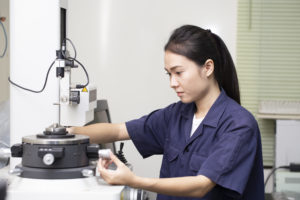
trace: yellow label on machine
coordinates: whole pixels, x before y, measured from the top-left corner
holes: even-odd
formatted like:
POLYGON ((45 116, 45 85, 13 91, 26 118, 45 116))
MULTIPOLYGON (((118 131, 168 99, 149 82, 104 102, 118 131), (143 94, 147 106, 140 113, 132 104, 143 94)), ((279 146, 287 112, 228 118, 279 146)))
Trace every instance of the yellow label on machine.
POLYGON ((82 90, 82 92, 88 92, 87 88, 85 86, 82 90))

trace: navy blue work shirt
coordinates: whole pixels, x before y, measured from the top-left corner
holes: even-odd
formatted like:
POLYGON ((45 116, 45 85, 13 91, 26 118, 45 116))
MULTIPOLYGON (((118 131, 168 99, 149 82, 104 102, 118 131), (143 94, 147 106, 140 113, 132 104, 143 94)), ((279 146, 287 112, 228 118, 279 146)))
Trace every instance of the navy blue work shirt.
POLYGON ((256 120, 249 112, 233 100, 227 96, 223 89, 221 93, 199 126, 191 137, 190 135, 193 118, 196 108, 194 103, 185 104, 181 102, 174 103, 163 109, 157 110, 142 118, 126 122, 126 126, 131 139, 142 156, 145 158, 155 154, 163 154, 163 158, 160 173, 160 178, 204 175, 216 183, 215 187, 202 198, 175 197, 158 194, 157 200, 166 200, 185 199, 226 200, 230 199, 253 200, 264 200, 264 192, 262 156, 260 133, 256 120))

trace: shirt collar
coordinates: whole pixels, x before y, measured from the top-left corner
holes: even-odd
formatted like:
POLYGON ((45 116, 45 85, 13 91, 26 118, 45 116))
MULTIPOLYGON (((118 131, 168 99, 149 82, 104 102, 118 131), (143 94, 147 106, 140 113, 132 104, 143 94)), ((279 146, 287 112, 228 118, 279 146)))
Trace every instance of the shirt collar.
MULTIPOLYGON (((226 93, 222 88, 220 94, 212 106, 209 110, 204 119, 202 122, 203 124, 214 127, 217 127, 219 120, 222 115, 224 111, 228 101, 228 97, 226 93)), ((181 114, 183 117, 188 118, 193 118, 194 114, 196 110, 196 106, 195 103, 189 103, 182 109, 181 114)))

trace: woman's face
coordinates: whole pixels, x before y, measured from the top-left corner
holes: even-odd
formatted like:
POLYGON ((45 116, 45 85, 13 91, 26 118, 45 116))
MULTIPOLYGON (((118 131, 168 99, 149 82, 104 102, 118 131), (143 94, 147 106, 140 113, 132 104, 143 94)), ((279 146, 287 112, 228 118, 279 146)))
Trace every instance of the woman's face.
POLYGON ((170 87, 173 88, 183 103, 187 103, 194 102, 203 98, 207 94, 209 87, 210 83, 209 78, 212 73, 206 66, 199 67, 196 63, 189 59, 184 56, 170 52, 171 51, 166 51, 164 60, 165 62, 165 69, 170 78, 170 87))

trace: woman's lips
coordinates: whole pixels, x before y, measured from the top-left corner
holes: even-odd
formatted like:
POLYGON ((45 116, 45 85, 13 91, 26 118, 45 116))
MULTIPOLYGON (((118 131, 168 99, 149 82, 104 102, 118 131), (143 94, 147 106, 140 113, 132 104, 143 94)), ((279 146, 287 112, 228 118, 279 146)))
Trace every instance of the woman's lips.
POLYGON ((178 97, 181 97, 183 94, 183 92, 176 92, 178 97))

